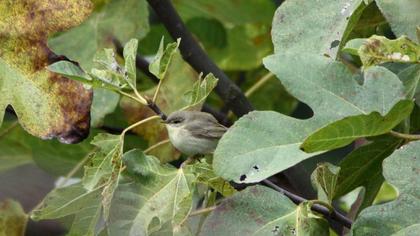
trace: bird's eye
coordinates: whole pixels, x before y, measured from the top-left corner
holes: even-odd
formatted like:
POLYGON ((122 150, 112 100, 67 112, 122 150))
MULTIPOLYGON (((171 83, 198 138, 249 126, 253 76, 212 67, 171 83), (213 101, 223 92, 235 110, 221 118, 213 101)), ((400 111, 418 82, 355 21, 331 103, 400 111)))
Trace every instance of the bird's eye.
POLYGON ((178 124, 182 121, 180 120, 174 120, 173 122, 174 124, 178 124))

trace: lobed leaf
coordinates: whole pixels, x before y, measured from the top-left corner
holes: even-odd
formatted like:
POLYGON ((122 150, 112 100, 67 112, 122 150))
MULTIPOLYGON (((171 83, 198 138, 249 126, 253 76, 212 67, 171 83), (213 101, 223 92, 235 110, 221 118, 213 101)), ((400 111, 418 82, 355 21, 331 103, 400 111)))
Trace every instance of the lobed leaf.
POLYGON ((201 236, 214 235, 231 235, 233 232, 238 235, 324 235, 328 235, 328 224, 326 220, 312 213, 310 209, 311 203, 306 202, 297 206, 285 196, 269 188, 257 185, 249 187, 242 191, 237 193, 231 197, 226 199, 212 211, 206 219, 199 235, 201 236))
POLYGON ((274 46, 274 50, 276 54, 282 54, 286 52, 292 54, 308 54, 325 55, 331 58, 336 58, 340 48, 343 46, 349 34, 357 22, 363 11, 367 5, 361 0, 354 1, 342 0, 337 1, 333 0, 325 1, 321 4, 315 1, 297 0, 295 1, 287 1, 278 8, 273 19, 272 39, 274 46))
POLYGON ((395 152, 383 162, 383 172, 385 179, 399 190, 399 195, 396 200, 385 204, 372 206, 363 210, 352 226, 352 231, 353 235, 365 235, 369 234, 376 235, 403 235, 414 230, 420 222, 420 218, 418 213, 420 210, 420 188, 419 179, 420 159, 417 157, 420 152, 420 142, 416 141, 403 146, 395 152))
POLYGON ((270 111, 260 112, 262 111, 252 112, 238 120, 221 139, 214 155, 213 167, 216 173, 226 179, 238 182, 257 182, 294 165, 316 154, 308 154, 299 149, 305 137, 319 128, 344 117, 370 113, 376 111, 383 115, 389 112, 396 103, 405 98, 403 85, 396 75, 382 67, 373 67, 366 70, 363 78, 353 74, 342 64, 338 62, 333 62, 324 57, 305 55, 274 55, 269 57, 264 61, 265 65, 277 75, 289 93, 310 106, 314 112, 314 116, 307 120, 300 120, 270 111), (356 80, 364 81, 361 86, 356 80))
POLYGON ((55 32, 71 28, 79 24, 87 17, 91 10, 91 2, 85 0, 74 2, 61 0, 39 1, 32 0, 23 2, 1 1, 0 6, 0 46, 1 50, 0 65, 0 91, 2 95, 0 101, 0 123, 1 125, 6 107, 11 105, 16 113, 22 126, 30 134, 46 139, 56 137, 63 143, 75 143, 85 139, 89 132, 89 110, 91 102, 91 91, 85 89, 81 84, 54 73, 47 71, 45 67, 56 61, 61 59, 47 47, 46 42, 49 35, 55 32))
POLYGON ((124 154, 123 158, 128 170, 134 177, 134 179, 128 179, 119 185, 116 191, 111 206, 108 230, 110 235, 148 235, 158 231, 166 224, 170 224, 173 231, 177 229, 185 220, 192 206, 192 189, 191 182, 193 175, 187 172, 182 168, 178 169, 168 165, 160 165, 159 160, 152 156, 146 156, 142 151, 134 149, 124 154))
POLYGON ((367 144, 356 149, 349 154, 341 161, 339 165, 341 169, 338 177, 337 186, 335 190, 335 197, 340 197, 350 192, 359 186, 363 186, 365 190, 363 201, 359 209, 359 211, 371 205, 380 189, 381 186, 384 181, 382 174, 382 161, 387 157, 401 144, 401 140, 399 139, 387 136, 381 136, 372 140, 372 143, 367 144))

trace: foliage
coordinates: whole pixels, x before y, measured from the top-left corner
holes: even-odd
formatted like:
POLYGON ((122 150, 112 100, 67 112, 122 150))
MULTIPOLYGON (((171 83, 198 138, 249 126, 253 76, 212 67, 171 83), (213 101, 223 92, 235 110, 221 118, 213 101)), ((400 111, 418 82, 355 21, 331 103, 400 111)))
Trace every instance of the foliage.
POLYGON ((19 203, 13 200, 7 199, 7 200, 0 202, 0 236, 15 236, 24 234, 27 220, 27 216, 23 210, 19 203))
POLYGON ((57 219, 63 223, 69 235, 341 235, 341 224, 353 235, 415 235, 419 230, 419 212, 420 94, 420 33, 419 2, 415 0, 392 1, 388 0, 290 0, 282 1, 246 0, 162 0, 159 4, 172 3, 179 19, 168 8, 158 9, 153 0, 101 0, 95 1, 29 0, 24 2, 2 1, 0 7, 0 172, 11 173, 22 165, 35 165, 55 177, 64 176, 36 207, 27 212, 14 200, 0 201, 0 235, 24 235, 28 217, 35 221, 57 219), (209 111, 229 127, 213 154, 186 158, 170 144, 164 121, 166 116, 177 110, 209 111), (236 83, 257 109, 237 118, 228 111, 236 104, 236 83), (181 19, 196 41, 212 61, 205 57, 195 62, 187 59, 196 51, 187 51, 194 43, 186 37, 181 19), (339 215, 334 207, 356 189, 357 200, 351 199, 345 216, 339 215), (399 193, 380 206, 375 199, 383 199, 381 186, 395 186, 399 193), (230 85, 217 66, 232 80, 230 85), (213 94, 213 90, 227 98, 223 100, 213 94), (311 195, 307 189, 318 192, 311 195))
POLYGON ((239 234, 254 235, 328 235, 328 224, 324 219, 311 212, 310 208, 312 204, 311 202, 303 203, 297 206, 286 197, 266 187, 255 186, 250 187, 243 191, 226 200, 215 209, 208 217, 205 222, 200 235, 227 235, 231 232, 235 232, 239 234))
POLYGON ((384 170, 383 172, 385 179, 399 189, 399 197, 394 201, 381 205, 369 207, 362 211, 359 217, 356 221, 353 227, 353 235, 377 234, 384 235, 413 235, 418 229, 418 223, 420 219, 417 213, 420 208, 419 200, 419 185, 418 185, 420 162, 417 156, 420 150, 420 142, 416 141, 404 146, 393 153, 391 156, 384 160, 384 170))

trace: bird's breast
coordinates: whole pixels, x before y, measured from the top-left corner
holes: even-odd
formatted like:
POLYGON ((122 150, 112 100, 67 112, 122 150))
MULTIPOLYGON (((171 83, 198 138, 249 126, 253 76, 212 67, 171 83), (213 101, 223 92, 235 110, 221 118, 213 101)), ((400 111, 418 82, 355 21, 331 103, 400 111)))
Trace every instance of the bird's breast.
POLYGON ((194 137, 188 130, 181 127, 175 127, 167 126, 169 138, 174 147, 180 151, 188 155, 203 154, 207 154, 213 152, 217 144, 217 140, 203 139, 194 137))

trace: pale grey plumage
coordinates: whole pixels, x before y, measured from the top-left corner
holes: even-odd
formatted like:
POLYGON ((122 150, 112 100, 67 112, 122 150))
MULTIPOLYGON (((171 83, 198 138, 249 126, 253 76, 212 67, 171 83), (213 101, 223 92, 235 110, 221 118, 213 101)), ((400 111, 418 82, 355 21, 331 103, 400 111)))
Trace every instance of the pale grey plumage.
POLYGON ((216 147, 219 140, 226 131, 228 129, 220 124, 218 122, 211 114, 197 111, 178 111, 169 115, 165 122, 171 143, 180 151, 189 155, 212 153, 216 147))

